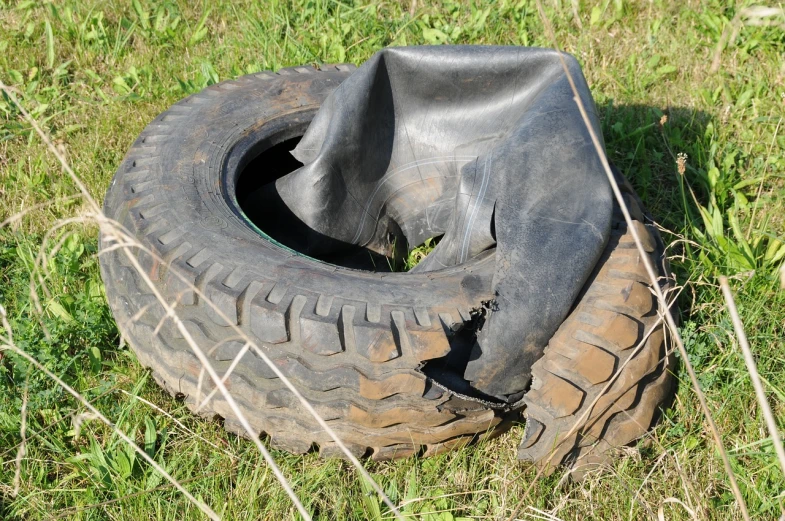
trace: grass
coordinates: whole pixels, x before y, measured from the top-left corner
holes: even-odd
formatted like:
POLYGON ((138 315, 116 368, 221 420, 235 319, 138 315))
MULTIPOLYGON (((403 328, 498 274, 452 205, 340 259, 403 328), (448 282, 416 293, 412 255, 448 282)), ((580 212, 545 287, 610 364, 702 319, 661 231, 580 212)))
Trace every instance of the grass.
MULTIPOLYGON (((605 0, 596 6, 564 1, 546 3, 561 47, 575 55, 582 64, 599 109, 609 157, 625 172, 664 229, 677 279, 686 286, 681 302, 681 331, 753 518, 773 520, 784 514, 785 486, 716 280, 720 273, 729 276, 770 403, 781 428, 785 427, 785 297, 777 275, 785 254, 785 185, 785 17, 771 16, 769 25, 755 25, 730 1, 685 2, 605 0), (714 74, 710 68, 719 45, 720 67, 714 74)), ((411 15, 408 4, 294 0, 285 2, 81 1, 0 1, 0 77, 43 126, 96 199, 101 200, 115 169, 137 134, 157 114, 177 100, 212 83, 256 71, 306 63, 361 62, 386 45, 460 43, 550 46, 534 2, 419 2, 411 15)), ((15 342, 88 399, 199 498, 226 519, 291 519, 295 510, 252 444, 225 433, 218 423, 198 419, 158 388, 121 341, 105 301, 96 262, 96 227, 77 222, 46 234, 64 219, 82 216, 86 208, 52 156, 4 94, 0 99, 0 222, 28 212, 0 228, 0 302, 8 316, 15 342), (36 313, 29 280, 41 248, 47 252, 47 293, 39 291, 43 313, 36 313)), ((202 515, 122 442, 51 381, 7 350, 0 361, 0 519, 202 519, 202 515), (14 490, 23 401, 26 405, 26 450, 20 466, 19 490, 14 490)), ((561 483, 559 474, 538 480, 519 514, 544 519, 654 519, 661 508, 665 519, 739 519, 718 453, 685 375, 679 374, 681 384, 674 402, 652 434, 635 446, 620 451, 612 468, 579 484, 561 483)), ((406 515, 422 520, 495 519, 508 517, 521 502, 536 470, 515 461, 515 448, 523 432, 519 426, 498 439, 430 459, 367 464, 368 469, 406 515)), ((347 463, 273 453, 305 505, 319 519, 377 519, 389 515, 347 463)))

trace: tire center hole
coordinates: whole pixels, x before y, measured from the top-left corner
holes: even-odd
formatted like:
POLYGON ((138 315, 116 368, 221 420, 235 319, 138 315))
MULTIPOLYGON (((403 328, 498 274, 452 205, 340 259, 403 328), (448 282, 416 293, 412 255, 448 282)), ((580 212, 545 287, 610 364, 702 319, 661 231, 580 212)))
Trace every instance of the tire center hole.
POLYGON ((349 268, 375 272, 407 272, 426 256, 440 240, 441 236, 426 240, 424 244, 409 248, 394 244, 396 238, 393 233, 388 237, 394 256, 386 256, 360 246, 352 245, 344 245, 332 253, 314 255, 307 252, 307 246, 303 244, 303 223, 287 208, 280 205, 276 207, 265 202, 274 191, 274 184, 276 180, 299 169, 303 165, 291 153, 296 147, 302 136, 296 136, 284 140, 264 150, 246 164, 236 176, 235 194, 237 202, 244 216, 253 226, 277 242, 295 251, 324 262, 349 268))

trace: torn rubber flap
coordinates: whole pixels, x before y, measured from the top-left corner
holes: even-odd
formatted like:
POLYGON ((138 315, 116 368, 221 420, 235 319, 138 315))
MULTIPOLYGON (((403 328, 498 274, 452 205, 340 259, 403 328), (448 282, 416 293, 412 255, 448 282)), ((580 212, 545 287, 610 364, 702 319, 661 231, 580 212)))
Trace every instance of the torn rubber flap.
MULTIPOLYGON (((304 224, 303 253, 314 255, 337 251, 350 244, 388 253, 397 240, 418 246, 428 238, 443 235, 437 247, 411 272, 420 273, 456 266, 486 250, 495 248, 496 264, 493 286, 495 299, 469 357, 464 376, 478 391, 501 400, 513 399, 529 387, 532 366, 568 312, 602 252, 610 233, 612 192, 575 101, 558 52, 536 48, 468 46, 386 48, 373 56, 327 97, 293 154, 305 166, 277 180, 268 190, 267 204, 282 204, 304 224)), ((597 136, 602 136, 589 88, 575 58, 562 53, 597 136)))

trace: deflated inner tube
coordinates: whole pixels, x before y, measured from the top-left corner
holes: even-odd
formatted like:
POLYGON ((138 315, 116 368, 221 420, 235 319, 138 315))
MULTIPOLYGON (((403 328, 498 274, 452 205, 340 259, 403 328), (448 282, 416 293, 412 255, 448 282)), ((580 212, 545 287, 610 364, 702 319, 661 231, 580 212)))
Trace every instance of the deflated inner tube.
MULTIPOLYGON (((174 105, 149 125, 132 146, 109 188, 103 209, 145 248, 132 251, 155 286, 150 289, 122 250, 109 248, 100 258, 108 299, 123 336, 161 384, 195 410, 213 387, 193 352, 194 347, 206 354, 231 391, 257 433, 269 436, 272 445, 298 454, 315 450, 326 456, 340 455, 335 444, 259 356, 264 353, 329 423, 355 455, 381 459, 439 452, 500 431, 519 415, 523 404, 535 412, 520 457, 542 461, 540 445, 559 441, 560 422, 580 413, 585 397, 601 388, 605 370, 632 356, 627 343, 640 341, 657 305, 629 307, 626 301, 641 298, 640 259, 616 254, 624 229, 571 97, 556 53, 540 49, 450 47, 383 50, 353 74, 353 66, 297 67, 216 84, 174 105), (631 320, 613 349, 589 336, 561 339, 579 351, 545 345, 552 336, 577 324, 622 324, 617 314, 631 320), (410 273, 394 272, 408 248, 440 235, 439 245, 410 273), (600 321, 585 310, 585 300, 607 308, 600 321), (179 323, 168 317, 155 292, 176 307, 179 323), (608 353, 598 377, 592 348, 608 353), (546 384, 553 392, 542 391, 545 371, 567 386, 546 384), (567 395, 569 407, 555 407, 567 395)), ((641 352, 652 353, 626 381, 625 396, 668 383, 661 334, 641 352)), ((220 392, 199 409, 200 414, 222 417, 227 429, 245 434, 220 392)), ((631 190, 627 190, 643 234, 654 244, 650 253, 663 275, 662 246, 631 190)), ((650 414, 662 400, 633 399, 624 407, 592 416, 603 427, 636 406, 650 414)), ((559 461, 579 456, 588 436, 572 439, 559 461)), ((595 427, 591 435, 615 446, 637 431, 614 437, 595 427)), ((588 106, 594 107, 578 66, 567 58, 588 106)), ((102 234, 101 247, 112 247, 112 237, 102 234)), ((598 334, 615 338, 607 327, 598 334)))
MULTIPOLYGON (((423 273, 457 265, 494 248, 493 296, 463 376, 475 389, 506 402, 516 401, 529 386, 531 364, 540 357, 547 342, 567 314, 609 238, 612 206, 610 188, 558 56, 550 49, 458 46, 385 49, 376 54, 327 98, 292 155, 305 165, 252 193, 246 206, 264 209, 270 219, 291 213, 301 226, 291 229, 290 218, 284 221, 293 248, 310 255, 336 254, 352 244, 390 255, 390 238, 413 245, 443 233, 442 241, 414 272, 423 273)), ((576 60, 565 57, 596 133, 601 135, 591 96, 576 60)))

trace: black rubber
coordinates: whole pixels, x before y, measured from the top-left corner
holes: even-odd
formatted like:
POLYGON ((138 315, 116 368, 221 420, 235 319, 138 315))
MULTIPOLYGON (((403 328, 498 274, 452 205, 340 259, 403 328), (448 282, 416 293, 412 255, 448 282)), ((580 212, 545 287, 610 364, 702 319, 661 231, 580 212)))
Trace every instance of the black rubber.
MULTIPOLYGON (((105 200, 104 210, 159 258, 138 252, 139 260, 168 302, 177 303, 178 315, 221 375, 244 344, 235 331, 188 286, 192 283, 238 327, 260 345, 356 454, 385 458, 421 452, 432 453, 494 428, 510 408, 484 399, 449 372, 447 355, 475 323, 490 292, 494 264, 492 251, 453 268, 423 274, 379 273, 348 269, 303 256, 263 236, 242 214, 225 186, 256 156, 268 148, 302 134, 322 101, 351 72, 351 65, 285 68, 276 74, 262 73, 214 85, 178 103, 156 118, 139 136, 116 174, 105 200), (427 376, 448 382, 455 393, 427 376)), ((151 367, 158 380, 195 407, 200 368, 197 359, 123 253, 117 250, 101 255, 101 267, 109 301, 122 332, 145 366, 151 367)), ((247 353, 227 382, 255 429, 271 437, 273 445, 301 454, 317 446, 321 453, 332 454, 336 447, 271 370, 254 353, 247 353)), ((218 394, 203 412, 224 417, 228 429, 239 430, 236 419, 218 394)), ((207 378, 203 378, 201 397, 214 388, 207 378)), ((468 356, 469 342, 462 351, 468 356)))
MULTIPOLYGON (((246 195, 297 167, 271 152, 291 149, 308 126, 321 104, 352 71, 353 65, 284 68, 277 73, 261 73, 214 85, 172 106, 145 129, 128 152, 107 194, 103 210, 149 251, 133 250, 160 295, 176 306, 177 315, 220 375, 226 372, 245 343, 238 330, 254 341, 330 424, 354 454, 379 459, 435 453, 505 429, 527 403, 531 420, 520 456, 541 462, 563 438, 565 424, 574 421, 603 382, 592 365, 601 360, 603 371, 628 357, 628 344, 614 352, 601 339, 566 352, 550 345, 532 369, 534 390, 517 403, 483 394, 465 374, 475 345, 495 298, 493 283, 498 261, 495 248, 482 252, 453 267, 412 273, 384 273, 350 268, 370 258, 367 250, 321 260, 295 252, 286 227, 298 225, 291 215, 273 214, 246 195), (603 351, 613 354, 612 362, 603 359, 603 351), (570 353, 584 353, 570 362, 570 353)), ((192 411, 214 387, 189 346, 124 252, 102 237, 101 268, 110 304, 122 333, 145 366, 150 367, 157 381, 174 395, 182 395, 192 411)), ((266 364, 251 350, 238 363, 226 383, 255 430, 270 437, 272 445, 296 453, 318 450, 321 455, 340 456, 334 443, 266 364)), ((656 301, 644 310, 625 307, 634 283, 645 285, 639 263, 617 236, 624 228, 616 211, 610 221, 611 237, 598 264, 557 335, 601 325, 583 304, 614 306, 616 320, 648 325, 658 312, 656 301), (624 269, 607 264, 620 253, 624 269), (617 292, 607 290, 614 277, 621 282, 617 292)), ((623 376, 626 400, 632 388, 658 391, 648 399, 637 398, 595 420, 592 434, 565 441, 551 465, 588 453, 591 444, 601 438, 602 452, 644 433, 671 380, 660 361, 663 348, 661 331, 644 349, 646 364, 623 376), (636 412, 639 427, 614 430, 625 422, 618 412, 636 412)), ((198 411, 206 417, 221 416, 230 432, 245 433, 219 393, 198 411)), ((662 276, 666 274, 661 244, 653 227, 644 225, 640 201, 633 199, 636 216, 646 237, 660 245, 651 251, 662 276)), ((373 244, 377 251, 395 255, 395 233, 386 244, 373 244)), ((611 344, 618 339, 607 326, 602 333, 611 344)))

